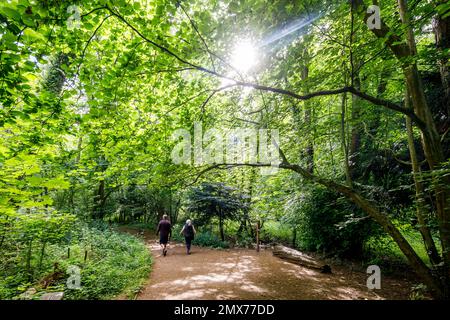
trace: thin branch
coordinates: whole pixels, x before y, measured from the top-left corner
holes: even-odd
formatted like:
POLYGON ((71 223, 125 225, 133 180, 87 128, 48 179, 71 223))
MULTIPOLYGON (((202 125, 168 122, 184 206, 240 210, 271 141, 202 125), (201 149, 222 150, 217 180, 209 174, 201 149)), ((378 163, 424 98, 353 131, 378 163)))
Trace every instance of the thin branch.
MULTIPOLYGON (((79 16, 82 18, 84 18, 84 17, 89 15, 94 12, 105 9, 109 9, 108 8, 107 6, 101 6, 103 7, 99 7, 95 8, 88 12, 79 16)), ((60 19, 63 20, 65 19, 60 19)))
MULTIPOLYGON (((236 117, 234 117, 234 119, 240 121, 252 124, 259 126, 262 125, 258 122, 254 121, 240 118, 236 117)), ((224 120, 228 122, 235 123, 232 120, 224 120)))
POLYGON ((217 89, 208 89, 204 90, 197 94, 193 96, 188 98, 184 101, 172 108, 168 110, 165 114, 166 117, 169 113, 178 108, 199 97, 208 92, 212 92, 208 97, 204 103, 203 101, 202 107, 202 111, 204 107, 212 97, 212 96, 221 91, 231 87, 236 86, 235 84, 230 84, 217 89))
POLYGON ((201 34, 198 29, 195 23, 191 18, 187 12, 184 8, 181 3, 181 1, 177 1, 178 6, 180 7, 186 16, 189 20, 193 28, 201 40, 206 50, 209 54, 210 60, 211 60, 211 64, 213 68, 214 71, 216 71, 212 54, 206 42, 201 34))
MULTIPOLYGON (((191 70, 195 70, 194 68, 190 67, 186 67, 184 68, 167 69, 152 70, 156 73, 173 72, 181 72, 191 70)), ((136 74, 138 75, 141 73, 136 74)))
POLYGON ((413 110, 404 108, 399 105, 392 102, 371 96, 359 91, 352 87, 348 87, 348 92, 360 97, 374 104, 383 106, 387 108, 401 113, 411 118, 422 131, 426 131, 426 124, 415 114, 413 110))
POLYGON ((227 85, 217 89, 214 89, 212 92, 202 104, 201 107, 202 114, 201 112, 201 117, 203 117, 205 111, 204 109, 207 104, 213 97, 217 93, 232 87, 237 85, 235 84, 231 84, 227 85))
POLYGON ((311 25, 318 29, 319 32, 329 40, 332 42, 344 47, 349 48, 348 44, 342 43, 338 40, 330 35, 330 34, 326 32, 314 22, 312 22, 311 25))
POLYGON ((440 140, 442 144, 442 142, 443 142, 450 129, 450 127, 448 128, 447 129, 442 135, 440 140))
POLYGON ((85 55, 87 49, 93 38, 106 20, 110 17, 111 17, 111 15, 107 15, 97 27, 92 34, 86 43, 82 52, 80 64, 79 62, 77 69, 77 74, 79 74, 80 68, 83 62, 85 55))

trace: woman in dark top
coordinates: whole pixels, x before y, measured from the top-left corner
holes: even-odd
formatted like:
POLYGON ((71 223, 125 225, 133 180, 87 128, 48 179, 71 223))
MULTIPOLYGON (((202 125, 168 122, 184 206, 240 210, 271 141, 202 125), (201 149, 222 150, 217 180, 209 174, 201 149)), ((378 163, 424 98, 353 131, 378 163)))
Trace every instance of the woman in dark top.
POLYGON ((186 244, 187 254, 190 255, 191 243, 195 236, 196 232, 191 220, 189 219, 188 219, 182 229, 180 233, 184 235, 186 244))

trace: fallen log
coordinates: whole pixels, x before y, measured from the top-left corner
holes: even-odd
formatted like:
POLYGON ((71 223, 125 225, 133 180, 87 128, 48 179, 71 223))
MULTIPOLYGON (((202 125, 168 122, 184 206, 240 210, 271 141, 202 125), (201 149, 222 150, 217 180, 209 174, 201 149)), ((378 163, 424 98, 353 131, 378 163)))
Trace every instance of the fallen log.
POLYGON ((325 264, 321 264, 312 258, 298 251, 281 245, 274 246, 273 255, 279 258, 298 265, 319 271, 322 273, 328 273, 326 274, 332 273, 330 265, 325 264))

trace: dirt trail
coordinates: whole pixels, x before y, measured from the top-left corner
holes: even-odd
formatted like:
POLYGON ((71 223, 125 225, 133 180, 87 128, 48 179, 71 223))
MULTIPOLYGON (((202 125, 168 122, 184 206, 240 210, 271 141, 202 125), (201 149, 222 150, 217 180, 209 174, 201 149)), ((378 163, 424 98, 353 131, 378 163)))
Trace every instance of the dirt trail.
MULTIPOLYGON (((333 274, 326 274, 286 262, 272 256, 271 250, 263 250, 258 253, 254 250, 246 249, 238 249, 218 250, 193 246, 191 255, 186 255, 184 244, 171 244, 167 256, 163 257, 160 247, 154 236, 146 232, 144 237, 154 257, 154 263, 150 278, 138 296, 138 300, 171 299, 177 300, 200 299, 222 300, 229 299, 277 299, 290 300, 325 299, 407 299, 411 285, 406 279, 394 279, 382 276, 382 289, 373 291, 367 289, 366 284, 367 274, 359 272, 353 272, 347 268, 332 266, 333 274)), ((126 230, 127 232, 136 233, 136 231, 126 230)))

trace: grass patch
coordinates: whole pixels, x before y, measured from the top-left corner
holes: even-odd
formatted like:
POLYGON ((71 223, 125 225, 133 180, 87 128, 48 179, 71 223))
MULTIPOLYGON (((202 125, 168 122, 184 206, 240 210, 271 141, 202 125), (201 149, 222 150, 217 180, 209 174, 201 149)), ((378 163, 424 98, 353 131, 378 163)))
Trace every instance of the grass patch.
MULTIPOLYGON (((408 261, 406 257, 391 237, 384 235, 379 235, 381 236, 372 237, 368 239, 365 244, 365 260, 372 264, 389 267, 398 266, 402 265, 406 267, 408 265, 408 261)), ((427 254, 420 232, 414 229, 410 226, 403 226, 398 226, 403 235, 413 248, 421 259, 430 267, 431 263, 427 254)), ((441 251, 440 242, 435 238, 435 243, 439 252, 441 251)))
POLYGON ((285 244, 289 244, 292 243, 292 239, 293 235, 292 228, 278 221, 266 221, 263 226, 261 230, 260 237, 261 241, 269 243, 273 242, 277 242, 285 244))

